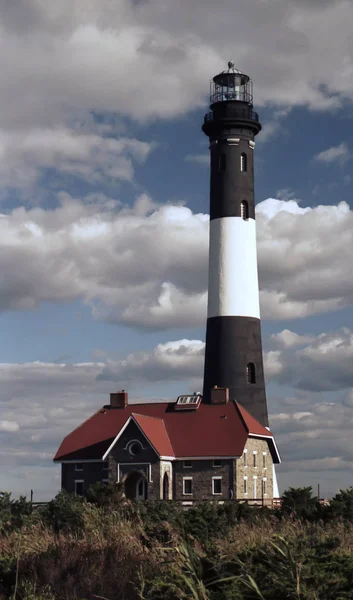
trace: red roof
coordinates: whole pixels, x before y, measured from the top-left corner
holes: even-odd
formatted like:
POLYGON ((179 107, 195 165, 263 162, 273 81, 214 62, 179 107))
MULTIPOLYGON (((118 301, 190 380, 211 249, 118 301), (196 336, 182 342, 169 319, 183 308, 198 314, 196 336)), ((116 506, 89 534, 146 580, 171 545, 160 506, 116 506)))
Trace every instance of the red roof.
POLYGON ((251 434, 272 439, 271 449, 275 462, 279 462, 279 458, 271 432, 261 425, 242 407, 233 401, 226 404, 214 405, 201 403, 196 411, 174 411, 175 403, 149 403, 129 405, 124 409, 105 407, 101 409, 72 432, 65 437, 56 454, 54 460, 80 459, 88 456, 92 457, 93 445, 97 447, 97 459, 101 459, 130 417, 134 419, 159 455, 181 458, 204 457, 241 456, 248 436, 251 434))
POLYGON ((155 449, 160 456, 174 456, 173 449, 163 420, 158 418, 133 413, 132 416, 155 449))

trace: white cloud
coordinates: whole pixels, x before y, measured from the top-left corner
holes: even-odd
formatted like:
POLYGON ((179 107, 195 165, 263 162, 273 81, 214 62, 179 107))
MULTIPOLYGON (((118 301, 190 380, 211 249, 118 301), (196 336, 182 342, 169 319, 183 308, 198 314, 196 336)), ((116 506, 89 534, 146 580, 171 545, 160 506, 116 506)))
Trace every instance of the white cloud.
POLYGON ((266 380, 278 375, 282 372, 283 366, 280 361, 281 353, 278 351, 270 351, 264 354, 264 369, 266 380))
POLYGON ((271 339, 279 346, 285 348, 292 348, 296 346, 302 346, 312 341, 314 336, 306 335, 301 335, 287 329, 286 329, 278 333, 271 335, 271 339))
POLYGON ((333 146, 315 155, 314 160, 328 164, 337 162, 343 165, 348 161, 351 156, 348 146, 346 142, 343 142, 336 146, 333 146))
MULTIPOLYGON (((312 392, 335 391, 353 388, 353 374, 352 370, 353 352, 353 332, 345 327, 340 330, 309 337, 303 348, 298 348, 294 352, 278 351, 274 352, 276 360, 277 369, 272 371, 271 375, 281 383, 312 392)), ((291 350, 300 340, 300 345, 303 345, 303 336, 284 335, 278 334, 272 338, 279 341, 283 348, 291 350)))
POLYGON ((59 206, 53 210, 19 208, 0 219, 0 263, 4 283, 0 292, 0 309, 31 309, 43 301, 61 301, 80 297, 90 304, 96 316, 148 328, 173 327, 185 322, 190 325, 202 315, 206 302, 205 288, 207 269, 208 215, 194 215, 187 207, 167 205, 157 207, 146 195, 141 195, 132 209, 100 196, 88 196, 85 204, 62 194, 59 206))
POLYGON ((120 380, 124 381, 137 380, 143 380, 153 382, 166 380, 170 381, 177 380, 196 379, 201 377, 203 367, 204 351, 204 342, 197 340, 189 340, 186 339, 157 345, 153 352, 149 351, 129 354, 127 357, 119 361, 113 361, 109 360, 106 367, 99 376, 99 380, 120 380))
POLYGON ((5 131, 0 131, 0 174, 2 185, 10 187, 27 187, 36 184, 44 169, 54 169, 62 175, 71 175, 92 183, 100 182, 105 178, 112 180, 124 180, 131 181, 134 173, 133 161, 140 163, 144 162, 153 148, 153 144, 123 137, 117 139, 110 137, 103 137, 96 134, 81 133, 65 128, 54 129, 35 129, 10 133, 5 131))
POLYGON ((204 105, 208 79, 226 66, 224 57, 238 56, 239 67, 249 72, 256 82, 256 100, 258 104, 269 103, 282 107, 305 104, 313 108, 325 109, 340 106, 345 99, 351 100, 353 96, 352 78, 353 62, 350 32, 353 10, 350 2, 307 3, 291 1, 280 5, 276 2, 264 3, 260 0, 248 0, 237 7, 236 15, 232 0, 223 0, 217 6, 217 19, 208 19, 212 6, 209 0, 191 7, 187 0, 158 2, 135 2, 120 0, 114 3, 96 0, 64 0, 54 5, 43 0, 13 0, 10 7, 6 2, 1 13, 0 65, 4 83, 0 103, 0 122, 16 126, 26 124, 31 126, 61 120, 71 111, 79 109, 120 112, 136 119, 177 116, 192 108, 204 105), (340 31, 334 45, 328 45, 325 32, 340 31))
POLYGON ((318 206, 314 208, 301 208, 295 200, 288 201, 268 199, 258 205, 257 212, 258 256, 260 285, 261 315, 265 318, 297 318, 339 309, 352 303, 353 299, 353 282, 347 277, 353 245, 353 214, 347 203, 341 202, 336 206, 318 206))
MULTIPOLYGON (((141 195, 132 208, 99 194, 85 196, 84 202, 61 193, 57 209, 18 208, 0 218, 0 265, 3 281, 0 290, 0 310, 32 309, 44 301, 55 302, 80 298, 90 305, 96 318, 148 329, 159 329, 186 326, 203 326, 206 320, 208 240, 208 215, 194 213, 184 205, 157 205, 146 195, 141 195)), ((257 225, 261 312, 262 318, 279 319, 293 319, 343 308, 353 304, 353 282, 348 276, 353 250, 353 213, 343 201, 337 206, 300 207, 297 201, 268 199, 257 206, 257 225)))
POLYGON ((19 424, 15 421, 0 420, 0 431, 7 432, 17 432, 20 428, 19 424))

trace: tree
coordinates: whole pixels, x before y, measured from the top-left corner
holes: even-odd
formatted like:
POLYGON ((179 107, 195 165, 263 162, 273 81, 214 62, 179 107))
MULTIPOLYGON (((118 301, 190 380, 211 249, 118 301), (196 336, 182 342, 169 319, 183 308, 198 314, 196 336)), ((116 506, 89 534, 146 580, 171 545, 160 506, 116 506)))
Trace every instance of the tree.
POLYGON ((353 486, 345 490, 341 490, 331 499, 329 504, 328 513, 330 517, 337 518, 341 517, 348 520, 353 520, 353 486))
POLYGON ((294 488, 291 487, 283 493, 281 510, 284 515, 298 517, 296 518, 310 519, 317 514, 320 505, 317 498, 312 496, 312 487, 294 488))

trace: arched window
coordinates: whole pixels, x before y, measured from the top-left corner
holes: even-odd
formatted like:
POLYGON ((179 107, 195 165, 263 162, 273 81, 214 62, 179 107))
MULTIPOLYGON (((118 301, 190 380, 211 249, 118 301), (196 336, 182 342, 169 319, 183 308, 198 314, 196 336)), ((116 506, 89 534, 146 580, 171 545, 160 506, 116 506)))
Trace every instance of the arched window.
POLYGON ((244 153, 242 153, 240 157, 240 169, 242 172, 246 172, 247 170, 247 155, 244 153))
POLYGON ((247 220, 249 217, 249 213, 248 202, 244 200, 244 201, 241 202, 241 218, 245 220, 247 220))
POLYGON ((246 369, 246 371, 247 383, 251 384, 255 384, 256 382, 256 376, 255 367, 254 363, 248 363, 246 369))
POLYGON ((168 500, 169 498, 169 478, 167 473, 165 471, 163 479, 163 500, 168 500))

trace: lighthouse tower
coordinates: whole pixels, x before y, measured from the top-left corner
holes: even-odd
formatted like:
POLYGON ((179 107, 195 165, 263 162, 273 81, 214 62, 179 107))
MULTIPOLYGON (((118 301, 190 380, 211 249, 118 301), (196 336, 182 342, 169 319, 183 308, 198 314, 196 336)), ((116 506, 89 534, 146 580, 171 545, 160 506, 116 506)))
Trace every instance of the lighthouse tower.
POLYGON ((215 76, 211 82, 210 111, 205 117, 202 128, 210 141, 211 164, 210 187, 210 230, 208 308, 204 374, 203 402, 211 402, 211 389, 217 386, 229 388, 229 398, 238 401, 263 425, 269 427, 263 366, 257 262, 254 190, 254 139, 261 129, 258 115, 253 109, 252 82, 248 76, 234 68, 234 63, 228 62, 228 70, 215 76))

